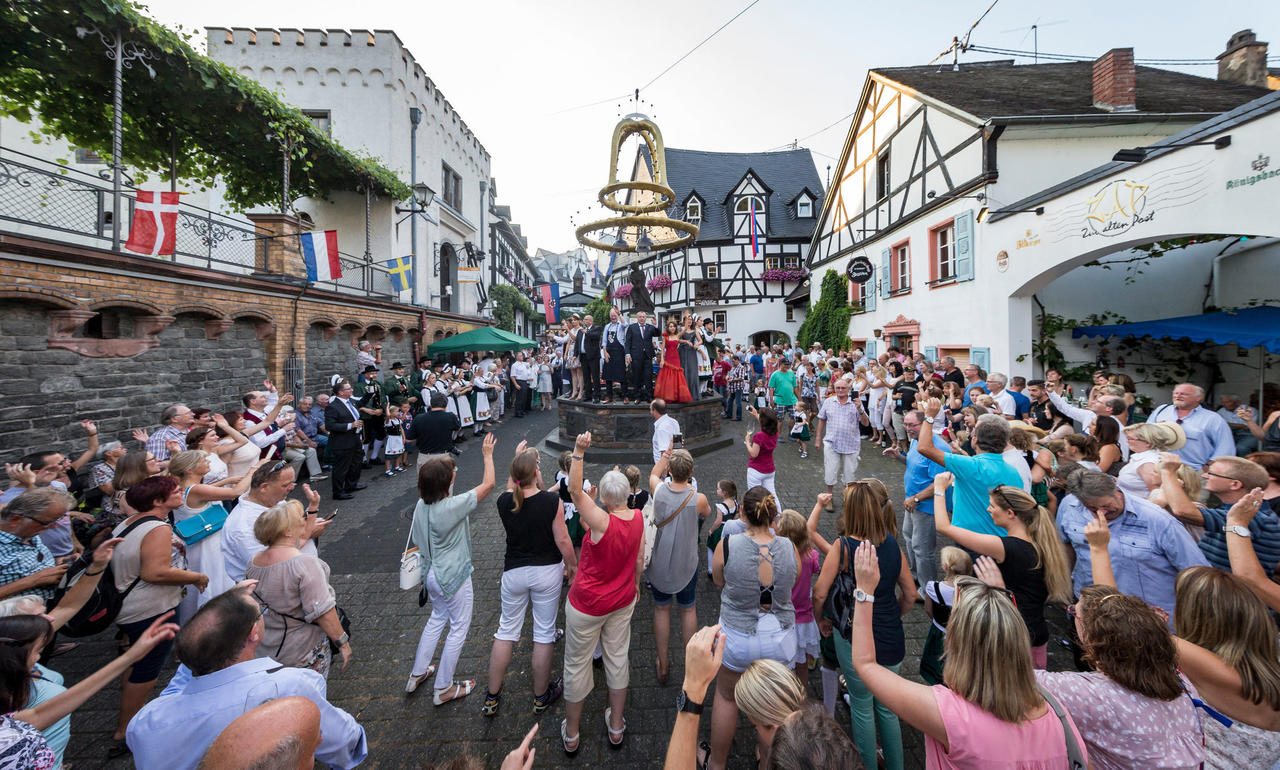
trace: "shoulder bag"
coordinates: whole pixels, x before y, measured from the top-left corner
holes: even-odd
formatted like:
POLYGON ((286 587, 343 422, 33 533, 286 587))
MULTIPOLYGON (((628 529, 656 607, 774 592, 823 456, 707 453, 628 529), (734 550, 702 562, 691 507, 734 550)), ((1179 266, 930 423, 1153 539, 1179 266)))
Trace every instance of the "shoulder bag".
POLYGON ((642 512, 644 523, 644 568, 648 569, 652 556, 653 549, 657 536, 657 532, 671 522, 687 505, 696 493, 696 488, 692 488, 689 493, 671 515, 660 522, 655 522, 654 503, 653 498, 647 503, 642 512))
POLYGON ((421 569, 422 561, 422 554, 417 546, 411 544, 412 528, 412 523, 407 537, 400 564, 399 581, 401 590, 411 590, 419 586, 423 581, 421 569))
POLYGON ((1066 711, 1053 695, 1041 685, 1037 684, 1037 689, 1058 718, 1064 731, 1068 758, 1068 770, 1087 770, 1088 765, 1085 760, 1083 751, 1070 724, 1066 711))
POLYGON ((222 503, 211 503, 206 509, 183 520, 174 522, 173 529, 186 545, 192 545, 221 530, 229 515, 222 503))
POLYGON ((836 631, 846 640, 851 640, 854 605, 854 592, 856 588, 856 581, 853 570, 853 550, 849 544, 851 538, 842 536, 839 540, 839 546, 847 564, 847 568, 842 568, 837 572, 823 607, 823 616, 831 620, 836 631))

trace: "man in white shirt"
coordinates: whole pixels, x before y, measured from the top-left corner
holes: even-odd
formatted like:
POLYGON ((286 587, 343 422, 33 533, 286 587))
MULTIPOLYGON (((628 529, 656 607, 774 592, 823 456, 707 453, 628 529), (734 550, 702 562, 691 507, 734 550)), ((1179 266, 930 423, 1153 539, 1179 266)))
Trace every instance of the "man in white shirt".
POLYGON ((1007 379, 1006 375, 996 372, 992 372, 987 376, 986 383, 989 393, 995 401, 1001 413, 1006 419, 1013 420, 1018 418, 1016 401, 1006 389, 1007 379))
POLYGON ((1068 403, 1057 391, 1063 387, 1062 382, 1046 383, 1045 387, 1050 403, 1068 418, 1080 422, 1083 431, 1089 432, 1089 426, 1100 417, 1108 417, 1115 420, 1120 427, 1119 444, 1123 460, 1127 462, 1130 450, 1124 428, 1125 422, 1116 415, 1125 413, 1127 408, 1123 398, 1116 396, 1102 396, 1089 403, 1089 409, 1078 408, 1068 403))
MULTIPOLYGON (((284 460, 271 464, 262 465, 252 475, 250 491, 241 497, 223 525, 221 544, 226 572, 234 583, 243 580, 249 560, 267 548, 254 536, 254 526, 259 516, 267 509, 286 499, 295 486, 295 475, 292 467, 284 460)), ((317 555, 315 540, 328 526, 329 520, 319 518, 319 493, 312 491, 309 485, 303 485, 307 497, 306 520, 309 528, 301 551, 311 555, 317 555)))
POLYGON ((660 459, 663 452, 672 447, 672 437, 683 434, 681 428, 675 419, 667 414, 667 406, 665 401, 661 399, 655 399, 650 402, 650 413, 654 420, 654 430, 652 444, 654 462, 655 466, 660 459))

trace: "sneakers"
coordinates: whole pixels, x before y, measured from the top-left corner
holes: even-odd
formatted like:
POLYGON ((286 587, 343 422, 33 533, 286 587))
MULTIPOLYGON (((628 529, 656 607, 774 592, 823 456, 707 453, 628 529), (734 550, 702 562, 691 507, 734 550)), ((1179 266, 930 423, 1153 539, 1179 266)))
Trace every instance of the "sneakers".
MULTIPOLYGON (((481 708, 481 714, 486 717, 493 717, 497 715, 500 705, 500 694, 495 694, 486 692, 486 696, 481 708)), ((536 709, 536 698, 535 700, 535 711, 536 709)))
POLYGON ((801 451, 799 455, 802 458, 807 458, 808 454, 807 451, 801 451))
POLYGON ((384 474, 385 477, 392 477, 396 475, 396 472, 393 470, 386 470, 384 474))
POLYGON ((550 683, 546 692, 542 695, 533 697, 533 714, 541 714, 547 710, 552 704, 562 696, 564 688, 563 685, 563 679, 562 677, 555 680, 550 683))

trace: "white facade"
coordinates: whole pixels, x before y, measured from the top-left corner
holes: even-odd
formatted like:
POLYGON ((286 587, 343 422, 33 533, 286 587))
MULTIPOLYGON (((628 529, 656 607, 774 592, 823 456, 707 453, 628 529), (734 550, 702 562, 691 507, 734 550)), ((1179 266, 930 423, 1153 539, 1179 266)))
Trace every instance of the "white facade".
MULTIPOLYGON (((1106 120, 1011 122, 993 135, 993 125, 871 72, 820 227, 810 245, 811 301, 817 301, 822 276, 829 268, 843 274, 852 258, 866 256, 875 268, 873 279, 849 298, 858 310, 850 325, 850 338, 872 352, 893 344, 934 357, 948 354, 1009 375, 1038 376, 1032 346, 1041 312, 1077 319, 1109 311, 1135 321, 1201 313, 1207 307, 1232 308, 1280 296, 1280 273, 1274 268, 1280 249, 1267 237, 1280 235, 1275 217, 1263 213, 1280 188, 1268 193, 1266 185, 1226 190, 1226 180, 1247 174, 1260 155, 1280 154, 1264 137, 1277 135, 1278 113, 1224 130, 1234 136, 1229 148, 1187 147, 1135 164, 1118 164, 1112 173, 1048 199, 1024 199, 1109 162, 1117 149, 1150 145, 1196 124, 1163 116, 1134 115, 1128 123, 1106 120), (1133 247, 1195 235, 1226 235, 1232 238, 1188 245, 1142 265, 1133 247), (1124 220, 1131 184, 1138 185, 1138 206, 1155 217, 1095 236, 1096 218, 1124 220), (981 209, 1041 208, 1045 213, 1014 213, 979 222, 981 209), (1238 235, 1255 236, 1230 247, 1214 268, 1215 256, 1238 235), (1085 266, 1097 260, 1112 266, 1085 266)), ((1097 340, 1070 340, 1065 333, 1056 340, 1070 363, 1086 363, 1097 356, 1097 340)), ((1249 394, 1257 385, 1256 357, 1249 367, 1222 367, 1228 386, 1249 394)), ((1108 368, 1130 374, 1147 393, 1150 362, 1130 361, 1121 369, 1112 350, 1108 368)))
MULTIPOLYGON (((407 182, 414 176, 437 193, 426 218, 393 213, 394 206, 407 207, 405 201, 375 201, 368 246, 375 262, 412 254, 412 228, 417 220, 417 249, 414 273, 419 305, 467 315, 479 315, 481 292, 473 285, 457 285, 457 266, 468 266, 470 253, 484 250, 490 170, 490 154, 392 30, 258 29, 209 27, 208 55, 273 90, 331 131, 336 140, 352 151, 368 153, 407 182), (412 135, 411 108, 422 111, 416 131, 416 168, 410 169, 412 135)), ((349 206, 347 201, 304 201, 297 208, 314 218, 317 228, 338 230, 340 250, 355 256, 366 253, 364 206, 349 206)))

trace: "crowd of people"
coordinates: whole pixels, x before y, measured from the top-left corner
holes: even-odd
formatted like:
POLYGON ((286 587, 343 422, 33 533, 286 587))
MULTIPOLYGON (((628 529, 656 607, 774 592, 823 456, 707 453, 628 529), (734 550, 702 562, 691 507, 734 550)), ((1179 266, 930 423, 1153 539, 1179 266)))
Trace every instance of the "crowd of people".
MULTIPOLYGON (((732 347, 692 315, 660 332, 646 323, 575 321, 535 351, 473 354, 453 363, 422 359, 408 376, 398 361, 382 379, 377 345, 358 345, 355 382, 335 374, 330 392, 294 401, 269 382, 245 392, 236 412, 173 403, 159 411, 159 429, 133 431, 138 448, 100 440, 93 422, 83 422, 88 447, 76 457, 43 448, 6 467, 12 485, 0 498, 0 679, 0 768, 58 767, 70 734, 70 712, 113 678, 122 682, 109 757, 131 753, 138 768, 193 767, 236 743, 351 768, 367 758, 367 737, 356 718, 327 702, 326 681, 355 657, 345 614, 317 546, 329 523, 311 483, 331 478, 333 501, 365 490, 360 474, 378 464, 388 478, 414 467, 418 498, 408 530, 421 606, 431 604, 404 690, 410 695, 430 681, 435 707, 466 698, 481 686, 456 668, 473 629, 472 534, 479 513, 493 510, 507 537, 481 715, 497 716, 528 611, 533 614, 531 711, 539 715, 565 701, 558 738, 565 754, 575 756, 603 717, 608 747, 625 745, 634 630, 641 593, 652 595, 656 685, 671 682, 673 602, 685 655, 666 766, 725 768, 742 714, 754 725, 760 767, 904 767, 902 721, 923 732, 928 767, 1269 768, 1280 759, 1280 653, 1272 611, 1280 611, 1280 409, 1260 416, 1228 398, 1217 413, 1203 406, 1204 390, 1184 382, 1142 422, 1133 381, 1101 371, 1079 399, 1056 371, 1031 381, 890 349, 872 360, 858 350, 732 347), (495 466, 493 424, 549 405, 554 395, 647 402, 654 424, 652 468, 618 467, 587 479, 593 436, 580 433, 548 484, 536 449, 521 443, 504 475, 495 466), (695 395, 721 397, 725 421, 744 421, 742 478, 700 479, 667 406, 695 395), (75 638, 115 624, 123 655, 69 689, 48 663, 75 638), (774 454, 791 438, 800 461, 821 451, 823 482, 791 510, 779 498, 774 454), (902 501, 892 499, 884 480, 858 476, 860 453, 871 448, 904 463, 902 501), (1065 608, 1077 671, 1046 672, 1053 607, 1065 608), (480 436, 478 486, 457 490, 459 442, 480 436), (902 618, 920 603, 931 622, 919 660, 907 651, 902 618), (242 719, 277 713, 281 740, 252 741, 242 719), (598 667, 608 689, 604 714, 585 714, 598 667), (715 622, 699 630, 698 593, 718 595, 715 622), (158 697, 151 693, 172 651, 181 665, 158 697), (698 741, 700 713, 712 698, 708 741, 698 741), (840 701, 849 707, 848 731, 833 721, 840 701)), ((534 729, 503 767, 529 766, 534 729)))

